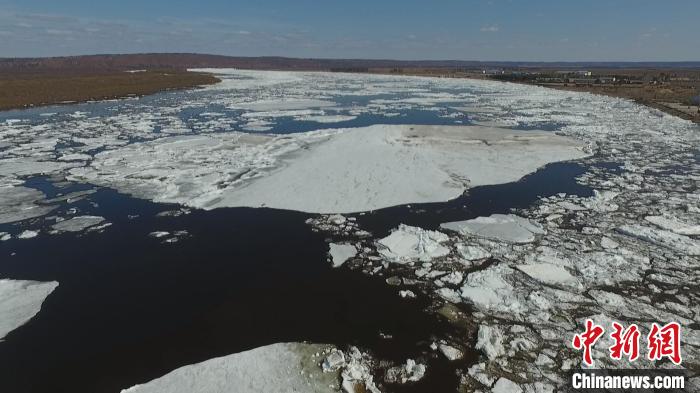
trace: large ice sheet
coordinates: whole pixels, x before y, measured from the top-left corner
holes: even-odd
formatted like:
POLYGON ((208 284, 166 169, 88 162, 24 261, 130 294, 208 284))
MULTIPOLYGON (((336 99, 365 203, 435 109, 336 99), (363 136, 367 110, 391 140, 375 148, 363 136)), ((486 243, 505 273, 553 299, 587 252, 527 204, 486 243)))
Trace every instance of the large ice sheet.
POLYGON ((58 285, 58 282, 42 282, 4 279, 0 279, 0 342, 11 331, 25 324, 39 312, 44 301, 58 285))
POLYGON ((235 133, 174 137, 136 144, 98 154, 90 167, 72 169, 72 178, 110 186, 135 195, 165 202, 177 202, 191 206, 209 209, 220 207, 267 207, 317 213, 344 213, 357 212, 410 203, 445 201, 461 195, 468 187, 514 181, 548 163, 587 156, 581 143, 546 132, 524 132, 475 126, 438 126, 377 125, 363 128, 317 131, 281 137, 257 136, 235 133))
POLYGON ((401 204, 444 201, 460 196, 469 186, 504 183, 516 180, 550 162, 585 157, 580 143, 548 133, 529 133, 485 127, 378 125, 364 128, 348 129, 335 135, 327 141, 312 147, 309 151, 286 161, 283 168, 246 186, 224 194, 218 206, 262 206, 319 213, 346 213, 372 210, 401 204))
POLYGON ((258 393, 262 392, 271 393, 308 392, 306 393, 337 392, 339 372, 323 372, 318 364, 320 360, 313 357, 317 353, 324 352, 325 346, 316 344, 280 343, 254 349, 249 351, 208 360, 200 363, 182 367, 152 381, 123 390, 122 393, 258 393))

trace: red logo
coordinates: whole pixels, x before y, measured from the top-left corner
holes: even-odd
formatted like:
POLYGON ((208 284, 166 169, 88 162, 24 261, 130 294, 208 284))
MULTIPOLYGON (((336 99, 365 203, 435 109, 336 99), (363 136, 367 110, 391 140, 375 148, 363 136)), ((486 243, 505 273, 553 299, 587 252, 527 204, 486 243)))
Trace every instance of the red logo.
POLYGON ((647 338, 648 340, 648 360, 660 360, 666 357, 671 360, 674 364, 678 365, 682 362, 680 347, 680 324, 673 322, 661 327, 654 322, 647 338))
MULTIPOLYGON (((682 361, 680 346, 681 328, 680 323, 672 322, 664 326, 653 323, 647 336, 647 359, 654 361, 667 358, 676 365, 680 365, 682 361)), ((640 331, 637 325, 633 324, 626 328, 621 323, 613 322, 613 331, 610 335, 613 341, 613 345, 609 347, 610 358, 616 360, 626 358, 632 363, 640 357, 640 331)), ((603 335, 606 330, 601 326, 596 324, 588 318, 585 323, 586 327, 584 332, 573 337, 573 348, 577 350, 583 350, 583 362, 588 366, 593 366, 592 348, 603 335)))
POLYGON ((583 334, 574 336, 573 341, 573 347, 578 350, 584 349, 583 360, 590 367, 593 363, 591 352, 592 347, 604 333, 604 328, 594 324, 592 320, 588 319, 586 322, 586 330, 583 334))
POLYGON ((635 361, 639 356, 639 341, 640 333, 637 325, 633 324, 625 330, 623 326, 613 321, 613 327, 615 331, 610 335, 614 341, 614 343, 610 348, 610 357, 613 359, 620 360, 623 354, 627 356, 630 361, 635 361))

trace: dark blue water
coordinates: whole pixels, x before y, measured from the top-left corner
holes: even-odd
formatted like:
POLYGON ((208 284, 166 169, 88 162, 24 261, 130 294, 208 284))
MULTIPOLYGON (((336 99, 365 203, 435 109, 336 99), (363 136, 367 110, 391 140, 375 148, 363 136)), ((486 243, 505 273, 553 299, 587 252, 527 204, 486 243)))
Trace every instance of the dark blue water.
MULTIPOLYGON (((414 301, 399 298, 397 291, 382 280, 345 269, 331 269, 326 260, 325 234, 313 232, 304 221, 313 215, 279 210, 238 208, 197 211, 178 217, 156 217, 157 213, 179 207, 127 197, 109 189, 101 189, 84 200, 58 210, 76 207, 83 214, 99 214, 114 224, 101 233, 46 235, 30 240, 14 240, 0 244, 0 278, 58 281, 61 285, 48 297, 39 314, 24 326, 10 333, 0 345, 0 379, 4 392, 112 392, 162 376, 177 367, 277 342, 306 340, 340 345, 354 344, 370 350, 380 358, 401 362, 426 352, 436 336, 464 335, 435 314, 423 312, 430 302, 421 297, 414 301), (154 230, 188 230, 190 237, 168 245, 147 235, 154 230), (392 339, 381 338, 380 333, 393 335, 392 339)), ((442 222, 506 212, 512 208, 527 207, 539 197, 562 192, 590 196, 590 190, 575 183, 573 178, 584 171, 578 164, 553 164, 515 183, 470 189, 469 194, 450 202, 393 207, 357 217, 362 227, 382 236, 401 223, 434 229, 442 222)), ((468 365, 477 355, 471 351, 463 361, 450 363, 438 356, 429 361, 429 375, 420 383, 396 389, 408 392, 455 391, 458 382, 454 369, 468 365)), ((86 187, 56 188, 44 178, 34 178, 26 183, 52 196, 86 187)), ((46 225, 37 219, 36 228, 46 225)), ((0 230, 11 229, 11 225, 3 225, 0 230)))

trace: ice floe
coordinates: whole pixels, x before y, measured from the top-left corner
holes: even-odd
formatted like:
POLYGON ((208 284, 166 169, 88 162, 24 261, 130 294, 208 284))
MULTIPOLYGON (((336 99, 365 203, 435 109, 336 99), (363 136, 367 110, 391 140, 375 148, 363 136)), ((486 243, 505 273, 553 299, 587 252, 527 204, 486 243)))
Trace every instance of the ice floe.
POLYGON ((480 217, 470 220, 441 224, 442 228, 464 234, 471 234, 491 239, 508 241, 515 243, 529 243, 534 241, 536 235, 540 235, 545 233, 541 226, 533 223, 527 219, 513 215, 494 214, 488 217, 480 217))
POLYGON ((57 207, 47 204, 39 204, 45 201, 46 197, 41 191, 21 186, 10 186, 8 187, 0 187, 0 224, 16 222, 46 215, 52 211, 57 207))
POLYGON ((338 371, 323 372, 317 363, 321 360, 315 358, 315 354, 327 350, 328 346, 315 344, 281 343, 258 348, 248 351, 209 360, 199 363, 182 367, 150 382, 125 389, 121 393, 225 393, 229 392, 252 393, 266 392, 273 393, 302 392, 316 393, 325 392, 337 392, 338 371))
POLYGON ((8 333, 17 328, 25 324, 39 312, 44 301, 54 290, 58 286, 58 282, 42 282, 4 279, 0 279, 0 343, 8 333))
POLYGON ((354 245, 346 244, 340 244, 332 243, 328 246, 330 247, 329 252, 333 266, 334 267, 339 267, 345 263, 348 260, 352 258, 357 254, 357 250, 354 245))
POLYGON ((172 137, 134 144, 97 154, 89 166, 71 169, 69 179, 109 186, 134 195, 162 202, 175 202, 206 209, 237 206, 268 207, 319 213, 346 213, 370 210, 407 203, 445 201, 461 195, 468 187, 513 181, 550 162, 586 156, 581 144, 549 133, 530 132, 526 134, 509 130, 477 127, 379 125, 362 128, 319 131, 277 137, 257 136, 235 133, 172 137))
POLYGON ((81 232, 87 229, 93 228, 105 223, 105 218, 98 216, 78 216, 62 221, 58 222, 52 226, 52 229, 57 232, 81 232))
POLYGON ((435 231, 424 230, 420 228, 402 225, 388 236, 382 239, 378 240, 379 250, 380 254, 392 262, 401 264, 416 261, 428 261, 434 258, 446 255, 450 252, 449 248, 441 244, 449 240, 448 236, 442 233, 435 231))

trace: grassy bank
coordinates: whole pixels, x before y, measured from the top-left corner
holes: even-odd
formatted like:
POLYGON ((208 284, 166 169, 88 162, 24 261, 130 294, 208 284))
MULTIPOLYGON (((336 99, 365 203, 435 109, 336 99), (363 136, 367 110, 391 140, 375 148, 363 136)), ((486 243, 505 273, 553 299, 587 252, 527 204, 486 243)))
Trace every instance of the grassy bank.
POLYGON ((150 70, 141 72, 113 72, 102 74, 74 75, 54 75, 46 73, 32 74, 0 74, 0 110, 14 109, 71 102, 79 102, 147 95, 166 90, 191 88, 197 86, 218 83, 219 79, 209 74, 184 71, 169 70, 165 71, 150 70))

